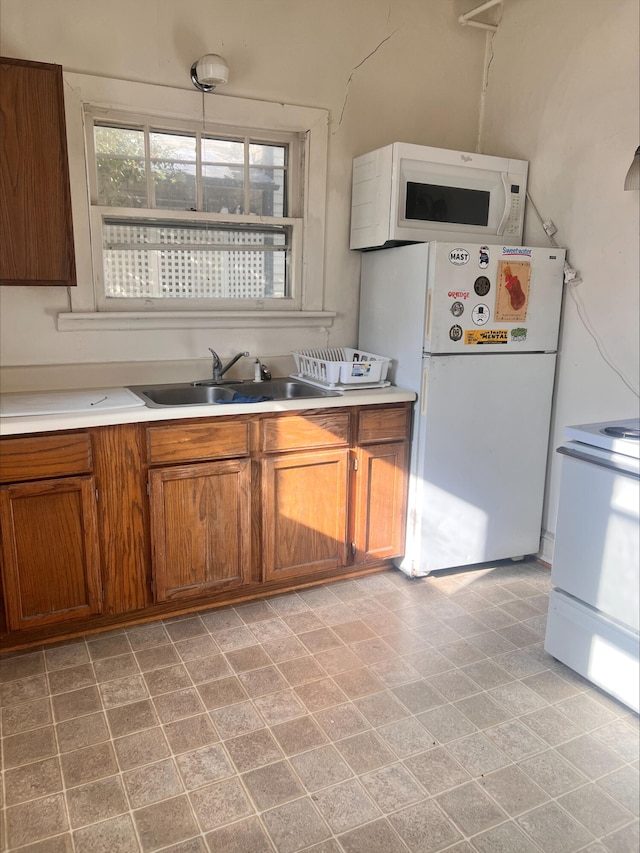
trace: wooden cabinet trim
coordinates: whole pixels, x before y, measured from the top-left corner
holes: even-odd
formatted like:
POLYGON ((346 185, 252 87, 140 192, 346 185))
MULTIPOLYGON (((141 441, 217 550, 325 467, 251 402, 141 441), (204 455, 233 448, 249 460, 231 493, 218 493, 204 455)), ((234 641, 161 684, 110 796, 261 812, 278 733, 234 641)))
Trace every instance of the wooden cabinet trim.
POLYGON ((409 405, 398 407, 379 407, 360 410, 358 414, 357 443, 361 444, 376 443, 382 441, 400 441, 408 438, 410 419, 410 410, 409 405))
POLYGON ((0 441, 0 482, 4 483, 37 480, 60 476, 89 473, 92 469, 92 457, 91 440, 88 433, 62 433, 14 438, 5 438, 0 441))
POLYGON ((261 423, 261 439, 260 448, 263 453, 268 454, 294 450, 299 451, 327 447, 347 447, 350 442, 350 412, 323 411, 318 413, 264 418, 261 423))
POLYGON ((221 420, 217 418, 189 424, 177 424, 147 427, 148 460, 151 465, 201 461, 249 456, 250 451, 250 420, 234 418, 221 420))

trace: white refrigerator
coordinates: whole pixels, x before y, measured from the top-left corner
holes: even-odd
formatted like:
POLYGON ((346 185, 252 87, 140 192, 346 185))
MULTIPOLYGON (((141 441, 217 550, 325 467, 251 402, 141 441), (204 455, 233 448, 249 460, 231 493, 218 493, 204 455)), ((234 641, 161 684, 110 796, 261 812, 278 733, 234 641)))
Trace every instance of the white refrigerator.
POLYGON ((390 378, 395 385, 415 391, 419 397, 414 405, 406 550, 398 565, 409 576, 424 576, 433 571, 508 558, 517 559, 539 551, 556 355, 562 299, 565 250, 435 242, 409 245, 365 253, 362 258, 359 335, 359 348, 392 358, 390 378))

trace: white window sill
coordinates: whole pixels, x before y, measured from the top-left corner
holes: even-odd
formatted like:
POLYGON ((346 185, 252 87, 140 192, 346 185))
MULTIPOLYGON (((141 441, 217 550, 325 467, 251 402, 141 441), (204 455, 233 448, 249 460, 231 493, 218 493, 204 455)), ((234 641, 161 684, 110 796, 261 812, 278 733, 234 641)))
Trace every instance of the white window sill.
POLYGON ((87 312, 61 313, 57 314, 57 330, 61 332, 68 331, 95 330, 126 330, 220 328, 257 328, 266 329, 289 328, 331 327, 337 313, 326 311, 199 311, 165 312, 87 312))

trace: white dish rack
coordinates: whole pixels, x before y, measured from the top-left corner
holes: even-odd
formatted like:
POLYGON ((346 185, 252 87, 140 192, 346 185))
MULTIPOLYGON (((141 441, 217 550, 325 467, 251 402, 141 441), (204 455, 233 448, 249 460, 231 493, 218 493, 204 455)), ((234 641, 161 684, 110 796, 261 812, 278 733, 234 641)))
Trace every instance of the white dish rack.
POLYGON ((298 351, 293 353, 296 365, 296 377, 318 386, 346 390, 353 388, 367 388, 384 387, 390 385, 386 378, 391 359, 354 348, 330 348, 330 349, 298 351))

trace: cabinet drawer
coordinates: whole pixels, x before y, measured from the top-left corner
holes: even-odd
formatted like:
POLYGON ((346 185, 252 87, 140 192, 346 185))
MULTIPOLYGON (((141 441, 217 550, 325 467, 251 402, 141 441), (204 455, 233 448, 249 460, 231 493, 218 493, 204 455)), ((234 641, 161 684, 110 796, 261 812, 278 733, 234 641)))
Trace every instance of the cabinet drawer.
POLYGON ((330 447, 345 446, 349 444, 349 414, 344 412, 327 412, 300 417, 296 416, 267 419, 262 421, 261 442, 262 452, 268 453, 291 450, 311 449, 321 447, 330 447))
POLYGON ((92 470, 91 441, 88 433, 75 433, 77 434, 35 436, 6 439, 0 442, 0 482, 4 483, 37 480, 53 477, 88 473, 92 470))
POLYGON ((404 440, 408 436, 409 408, 377 408, 360 412, 358 426, 358 444, 377 442, 385 440, 404 440))
POLYGON ((250 443, 249 420, 240 420, 216 422, 209 421, 188 425, 170 425, 147 428, 147 438, 149 462, 153 464, 242 457, 249 454, 250 443))

